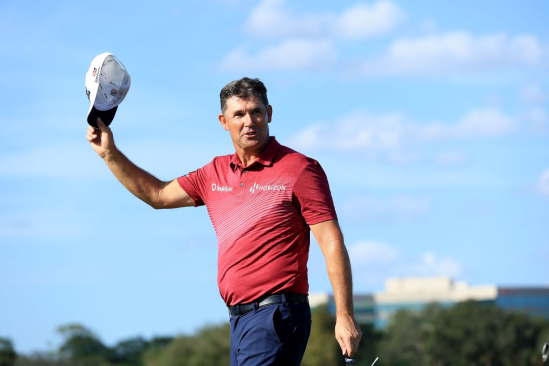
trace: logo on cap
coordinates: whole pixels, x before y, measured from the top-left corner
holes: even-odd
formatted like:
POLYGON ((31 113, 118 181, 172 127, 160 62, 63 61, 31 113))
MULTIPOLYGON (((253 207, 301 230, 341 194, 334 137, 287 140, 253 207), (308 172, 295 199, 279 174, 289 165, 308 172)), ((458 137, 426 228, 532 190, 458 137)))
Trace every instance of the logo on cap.
POLYGON ((113 97, 114 96, 117 94, 117 90, 116 89, 112 89, 110 93, 113 97))
POLYGON ((97 68, 94 68, 93 71, 92 76, 95 77, 97 72, 97 68))

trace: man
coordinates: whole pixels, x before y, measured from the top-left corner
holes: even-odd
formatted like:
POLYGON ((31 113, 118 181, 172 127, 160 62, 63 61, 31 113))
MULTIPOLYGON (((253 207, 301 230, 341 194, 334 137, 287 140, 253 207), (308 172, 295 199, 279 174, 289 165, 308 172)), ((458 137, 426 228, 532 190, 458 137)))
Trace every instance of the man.
POLYGON ((354 319, 351 268, 332 200, 326 176, 318 162, 279 144, 268 132, 273 110, 267 99, 267 90, 259 79, 244 78, 232 82, 223 88, 220 95, 222 112, 218 117, 223 128, 229 131, 236 154, 217 157, 204 167, 169 182, 161 181, 135 165, 116 148, 111 130, 98 119, 99 132, 92 127, 88 128, 87 139, 117 178, 130 192, 156 209, 206 205, 218 238, 218 282, 220 293, 228 307, 231 318, 231 366, 271 365, 300 365, 310 332, 311 315, 307 297, 308 290, 307 267, 310 231, 314 234, 326 259, 328 273, 333 287, 336 306, 336 323, 335 334, 344 355, 352 356, 356 351, 362 333, 354 319))

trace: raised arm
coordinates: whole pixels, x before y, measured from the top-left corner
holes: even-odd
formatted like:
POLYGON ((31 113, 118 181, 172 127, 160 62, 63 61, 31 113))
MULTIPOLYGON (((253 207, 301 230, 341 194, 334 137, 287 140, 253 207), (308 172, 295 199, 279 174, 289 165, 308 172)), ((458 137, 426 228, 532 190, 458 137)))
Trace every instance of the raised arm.
POLYGON ((337 220, 330 220, 310 226, 311 229, 324 255, 326 262, 328 274, 333 288, 336 307, 336 319, 335 336, 342 350, 343 355, 352 356, 357 350, 362 334, 359 326, 354 319, 354 315, 352 285, 352 275, 349 257, 344 242, 342 233, 337 220))
POLYGON ((111 129, 107 127, 98 117, 97 121, 100 131, 96 130, 92 127, 88 127, 86 138, 94 150, 103 160, 119 181, 134 195, 155 209, 184 207, 194 205, 192 198, 181 188, 176 180, 166 182, 158 179, 149 173, 135 165, 121 152, 116 148, 111 129))

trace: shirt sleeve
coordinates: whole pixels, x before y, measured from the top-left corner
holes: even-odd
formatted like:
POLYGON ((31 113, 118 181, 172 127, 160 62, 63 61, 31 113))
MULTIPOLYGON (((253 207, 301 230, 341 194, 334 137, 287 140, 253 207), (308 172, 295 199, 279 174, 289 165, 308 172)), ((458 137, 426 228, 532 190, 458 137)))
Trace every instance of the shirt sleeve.
POLYGON ((178 178, 177 180, 182 189, 193 199, 195 207, 205 205, 204 200, 205 200, 203 187, 206 180, 205 168, 201 168, 178 178))
POLYGON ((318 162, 312 159, 308 159, 308 162, 298 177, 293 188, 294 201, 299 207, 305 221, 308 225, 312 225, 332 219, 337 220, 337 217, 327 177, 324 171, 318 162))

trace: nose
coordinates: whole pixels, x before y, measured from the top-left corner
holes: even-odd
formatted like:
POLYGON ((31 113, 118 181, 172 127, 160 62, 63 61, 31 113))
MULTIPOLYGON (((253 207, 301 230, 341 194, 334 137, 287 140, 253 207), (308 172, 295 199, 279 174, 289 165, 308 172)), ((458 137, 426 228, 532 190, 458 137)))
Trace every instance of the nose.
POLYGON ((252 126, 256 123, 255 122, 251 114, 252 113, 246 113, 244 120, 244 125, 247 127, 252 126))

